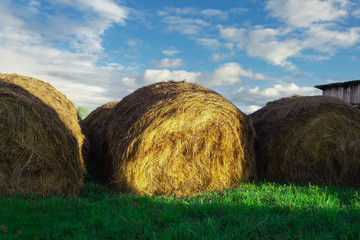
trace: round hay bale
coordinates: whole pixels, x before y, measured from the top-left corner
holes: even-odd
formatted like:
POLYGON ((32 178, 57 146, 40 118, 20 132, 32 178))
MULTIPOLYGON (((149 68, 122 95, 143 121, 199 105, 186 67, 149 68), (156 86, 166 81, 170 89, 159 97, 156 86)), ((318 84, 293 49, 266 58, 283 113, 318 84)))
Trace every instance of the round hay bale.
POLYGON ((247 180, 254 175, 255 161, 253 150, 254 130, 248 117, 220 95, 207 88, 191 83, 170 81, 146 86, 127 96, 110 111, 103 121, 99 133, 102 148, 103 162, 101 172, 103 179, 115 184, 117 189, 132 191, 149 195, 156 194, 184 196, 203 191, 215 191, 235 186, 238 182, 247 180))
POLYGON ((37 79, 25 76, 14 74, 0 74, 0 81, 6 82, 18 85, 36 97, 55 110, 59 117, 63 122, 71 133, 76 139, 78 144, 79 150, 79 154, 82 167, 85 171, 85 167, 81 151, 85 136, 82 133, 80 125, 80 117, 76 108, 72 101, 71 101, 64 95, 49 84, 37 79))
POLYGON ((83 168, 80 160, 79 147, 77 140, 68 127, 59 116, 56 111, 37 97, 18 85, 2 81, 0 81, 0 187, 0 191, 7 194, 22 193, 28 193, 40 195, 55 194, 63 195, 70 194, 76 194, 83 183, 83 168))
POLYGON ((255 151, 257 159, 257 172, 259 177, 270 181, 308 183, 323 185, 327 184, 360 186, 360 111, 339 99, 327 96, 314 96, 310 97, 295 97, 285 98, 269 103, 263 108, 255 112, 251 116, 256 132, 255 151))
POLYGON ((92 111, 85 119, 81 121, 81 126, 84 133, 87 139, 92 139, 94 135, 99 129, 104 118, 108 113, 116 104, 120 102, 121 101, 112 101, 101 106, 92 111))
POLYGON ((99 152, 99 147, 97 143, 98 138, 97 133, 98 133, 103 119, 108 113, 116 104, 121 101, 112 101, 101 106, 91 112, 85 119, 81 121, 81 126, 82 130, 86 137, 85 140, 82 153, 84 157, 87 167, 87 171, 91 180, 97 180, 98 172, 99 167, 100 169, 100 164, 96 161, 102 157, 98 156, 99 152))

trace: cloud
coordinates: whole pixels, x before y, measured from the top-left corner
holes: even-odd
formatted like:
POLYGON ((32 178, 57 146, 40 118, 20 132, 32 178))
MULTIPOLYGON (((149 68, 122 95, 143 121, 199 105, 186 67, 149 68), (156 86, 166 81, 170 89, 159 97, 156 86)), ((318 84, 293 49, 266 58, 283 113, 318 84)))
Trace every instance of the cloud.
POLYGON ((142 41, 139 39, 128 39, 126 42, 127 45, 131 47, 136 47, 140 44, 141 44, 142 41))
POLYGON ((136 85, 136 78, 132 77, 123 77, 121 80, 124 85, 132 87, 136 87, 137 83, 136 85))
POLYGON ((233 8, 228 11, 232 14, 239 15, 240 15, 244 13, 249 11, 248 9, 244 8, 233 8))
POLYGON ((108 20, 108 24, 112 22, 118 23, 121 24, 125 24, 125 19, 127 18, 128 12, 127 8, 117 5, 114 1, 110 0, 90 0, 92 1, 84 0, 55 0, 56 3, 61 4, 68 5, 79 10, 83 12, 92 13, 93 13, 97 14, 99 18, 100 17, 108 20))
POLYGON ((172 56, 177 54, 181 52, 181 51, 178 50, 174 47, 169 47, 169 48, 162 51, 163 54, 167 56, 172 56))
POLYGON ((249 32, 248 37, 248 41, 246 47, 248 53, 250 57, 254 57, 261 58, 274 65, 278 65, 294 71, 295 67, 290 61, 286 59, 295 55, 302 50, 302 46, 300 40, 294 39, 278 40, 276 37, 283 34, 278 31, 280 30, 272 29, 256 29, 249 32))
MULTIPOLYGON (((111 1, 104 1, 104 6, 98 1, 87 2, 81 5, 82 1, 54 1, 45 6, 52 9, 67 7, 77 14, 74 20, 71 15, 58 15, 59 11, 49 11, 47 15, 39 16, 39 12, 33 10, 34 7, 41 9, 40 1, 34 1, 30 4, 18 6, 15 2, 5 1, 0 10, 0 43, 0 73, 15 73, 35 77, 51 84, 78 105, 82 105, 93 109, 100 103, 104 103, 111 100, 107 92, 111 83, 111 79, 125 66, 110 62, 99 65, 99 61, 104 61, 102 53, 102 38, 103 32, 114 24, 123 24, 126 17, 124 8, 116 5, 111 1), (96 18, 89 17, 95 15, 96 18)), ((122 93, 121 87, 116 88, 122 93)))
POLYGON ((246 35, 248 30, 244 28, 228 27, 224 27, 220 25, 219 26, 219 34, 221 38, 237 43, 237 46, 241 48, 245 46, 247 42, 247 38, 246 35))
POLYGON ((239 105, 241 106, 236 106, 240 109, 241 109, 242 112, 246 114, 250 114, 260 109, 261 109, 262 106, 258 105, 243 105, 245 106, 239 105))
POLYGON ((339 48, 347 48, 355 45, 360 42, 360 27, 355 27, 347 29, 344 31, 333 30, 329 29, 332 25, 317 24, 313 24, 306 32, 306 36, 304 40, 304 46, 308 48, 312 48, 323 52, 327 52, 333 54, 339 48))
MULTIPOLYGON (((339 49, 348 48, 354 46, 360 42, 360 27, 343 27, 335 22, 323 23, 315 23, 315 20, 310 20, 305 27, 300 28, 288 27, 266 28, 258 26, 247 28, 225 27, 218 25, 220 38, 224 39, 234 44, 239 49, 244 49, 249 57, 260 58, 273 65, 282 67, 288 70, 294 71, 298 68, 289 59, 296 57, 304 57, 305 50, 311 50, 332 55, 339 49)), ((316 58, 312 57, 313 60, 320 60, 329 59, 329 56, 319 56, 318 54, 316 58)), ((295 2, 295 0, 290 0, 288 4, 295 2)), ((269 3, 281 2, 273 0, 269 3)), ((329 17, 328 20, 338 19, 329 17)), ((346 0, 342 3, 346 6, 346 0)), ((308 3, 306 0, 304 4, 308 3)))
POLYGON ((187 7, 179 8, 170 7, 166 7, 165 10, 159 11, 158 10, 158 15, 161 16, 176 15, 194 15, 198 12, 196 8, 187 7))
POLYGON ((164 81, 170 81, 168 80, 180 81, 185 80, 188 82, 196 82, 200 76, 202 74, 198 72, 188 72, 183 70, 173 71, 166 69, 160 70, 148 69, 144 72, 143 77, 143 79, 147 85, 148 84, 164 81))
POLYGON ((152 64, 155 68, 178 68, 184 65, 184 63, 182 59, 180 58, 168 59, 170 58, 165 58, 159 61, 153 61, 152 64))
POLYGON ((206 47, 212 49, 219 48, 217 47, 221 46, 221 44, 218 39, 212 38, 197 38, 196 40, 198 44, 206 47))
POLYGON ((258 86, 249 90, 249 93, 255 95, 264 96, 262 97, 277 98, 284 97, 296 95, 304 95, 306 96, 311 95, 315 95, 318 91, 313 87, 301 87, 297 86, 294 82, 289 84, 277 84, 270 88, 266 88, 262 90, 260 90, 258 86))
POLYGON ((232 103, 245 113, 249 114, 259 109, 264 106, 267 102, 277 100, 283 97, 288 97, 296 95, 309 96, 316 95, 320 95, 321 91, 312 87, 303 87, 299 86, 294 83, 285 83, 281 84, 274 84, 273 86, 262 88, 258 87, 248 88, 243 87, 234 91, 230 93, 225 93, 226 97, 231 100, 232 103))
POLYGON ((270 15, 279 19, 293 26, 298 27, 308 27, 315 23, 331 22, 347 16, 348 15, 345 9, 344 9, 348 1, 340 0, 269 0, 266 5, 266 9, 270 11, 270 15))
POLYGON ((250 77, 253 75, 252 72, 243 69, 240 64, 234 62, 230 62, 222 65, 214 71, 212 78, 211 85, 235 85, 233 84, 238 83, 241 81, 241 77, 250 77))
POLYGON ((166 31, 171 32, 179 32, 183 34, 186 34, 191 35, 200 33, 203 28, 211 25, 210 24, 210 23, 198 18, 183 18, 179 16, 168 16, 163 19, 163 20, 168 26, 166 27, 166 31))
POLYGON ((255 74, 250 70, 246 70, 239 64, 235 62, 229 62, 219 66, 211 75, 210 77, 211 81, 205 83, 209 85, 210 86, 229 86, 234 85, 241 82, 241 77, 259 80, 263 80, 267 78, 264 74, 256 73, 255 74))
POLYGON ((228 56, 226 54, 220 53, 213 53, 212 56, 211 61, 215 62, 219 62, 227 58, 228 56))
POLYGON ((239 29, 234 27, 224 28, 220 25, 220 37, 236 43, 237 47, 246 49, 247 53, 251 57, 260 58, 272 64, 284 67, 290 70, 293 70, 297 68, 287 59, 290 57, 294 56, 301 51, 303 47, 300 40, 295 39, 291 39, 279 40, 278 38, 283 36, 288 33, 288 29, 281 29, 263 28, 259 26, 255 28, 251 29, 247 29, 243 28, 239 29))
MULTIPOLYGON (((115 25, 125 25, 125 21, 128 17, 129 8, 117 5, 113 0, 95 0, 91 1, 83 0, 55 0, 47 6, 49 12, 54 9, 53 14, 45 15, 46 21, 40 18, 40 22, 36 23, 37 31, 41 31, 41 34, 50 37, 52 41, 57 38, 62 40, 69 41, 70 46, 77 51, 80 51, 90 53, 95 53, 103 51, 104 49, 102 45, 102 37, 105 31, 115 25), (59 14, 59 12, 54 10, 58 8, 67 9, 74 15, 59 14)), ((30 16, 31 20, 36 19, 34 16, 30 16)))
POLYGON ((173 15, 180 16, 186 16, 184 15, 191 16, 198 16, 210 18, 214 18, 227 19, 228 17, 228 12, 217 9, 204 9, 202 10, 197 8, 189 7, 178 8, 170 7, 166 7, 165 10, 159 11, 158 10, 158 15, 162 17, 167 16, 175 16, 173 15))
POLYGON ((203 16, 208 17, 214 17, 222 19, 226 19, 228 18, 228 14, 227 12, 215 9, 205 9, 200 12, 203 16))
POLYGON ((360 8, 357 9, 353 11, 352 11, 351 15, 357 18, 360 18, 360 8))
POLYGON ((179 32, 183 34, 190 35, 195 35, 203 32, 206 27, 211 27, 212 24, 209 21, 213 19, 218 20, 218 19, 225 20, 228 18, 228 12, 217 9, 203 9, 184 7, 186 8, 180 8, 168 7, 163 10, 158 12, 158 16, 162 17, 162 22, 166 23, 167 27, 164 29, 168 32, 179 32))

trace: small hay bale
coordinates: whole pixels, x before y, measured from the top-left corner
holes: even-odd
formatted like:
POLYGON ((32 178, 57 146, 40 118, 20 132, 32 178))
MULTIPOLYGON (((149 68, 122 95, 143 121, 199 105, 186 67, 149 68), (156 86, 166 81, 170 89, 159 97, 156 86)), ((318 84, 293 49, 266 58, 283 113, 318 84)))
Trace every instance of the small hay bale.
POLYGON ((195 84, 183 82, 163 82, 144 87, 127 96, 110 111, 103 121, 99 134, 104 158, 101 171, 102 177, 109 182, 114 183, 117 189, 131 191, 149 195, 156 194, 184 196, 207 190, 216 191, 235 186, 238 182, 247 180, 254 175, 255 161, 253 149, 254 131, 249 118, 224 98, 211 90, 195 84))
POLYGON ((360 186, 360 111, 339 99, 327 96, 314 96, 310 97, 295 97, 285 98, 268 103, 265 107, 251 114, 257 137, 255 142, 255 151, 257 159, 257 169, 258 177, 270 181, 308 183, 322 185, 326 184, 360 186))
POLYGON ((16 192, 23 193, 32 193, 40 195, 53 194, 76 194, 83 183, 84 164, 81 155, 81 148, 84 137, 81 132, 76 108, 66 97, 49 85, 39 80, 14 74, 0 74, 0 143, 0 187, 0 191, 12 194, 16 192))
POLYGON ((86 137, 83 147, 82 153, 84 157, 85 161, 87 165, 87 171, 91 180, 97 180, 98 170, 101 164, 97 162, 97 159, 101 159, 101 156, 98 156, 99 151, 99 147, 96 140, 98 139, 97 133, 99 130, 103 119, 108 113, 116 104, 121 101, 112 101, 101 106, 96 109, 89 114, 85 119, 81 121, 81 126, 82 130, 86 137))
POLYGON ((116 104, 120 102, 121 101, 114 101, 107 103, 97 108, 88 115, 85 119, 81 121, 81 126, 83 131, 87 138, 88 139, 92 139, 94 135, 97 131, 98 132, 101 125, 102 121, 104 118, 108 113, 116 104))

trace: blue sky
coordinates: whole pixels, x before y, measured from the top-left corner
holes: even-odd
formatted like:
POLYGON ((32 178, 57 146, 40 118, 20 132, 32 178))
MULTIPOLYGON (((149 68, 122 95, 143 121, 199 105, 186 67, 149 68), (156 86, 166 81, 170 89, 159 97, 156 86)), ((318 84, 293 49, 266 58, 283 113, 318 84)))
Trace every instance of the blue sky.
POLYGON ((174 80, 179 81, 184 80, 200 84, 216 91, 229 100, 243 112, 249 113, 278 98, 295 95, 316 95, 321 93, 313 85, 360 79, 360 2, 356 0, 221 0, 150 0, 53 0, 49 1, 31 0, 2 0, 0 4, 0 73, 16 73, 38 78, 51 84, 73 101, 78 106, 84 106, 91 110, 109 101, 119 100, 140 87, 160 81, 174 80))

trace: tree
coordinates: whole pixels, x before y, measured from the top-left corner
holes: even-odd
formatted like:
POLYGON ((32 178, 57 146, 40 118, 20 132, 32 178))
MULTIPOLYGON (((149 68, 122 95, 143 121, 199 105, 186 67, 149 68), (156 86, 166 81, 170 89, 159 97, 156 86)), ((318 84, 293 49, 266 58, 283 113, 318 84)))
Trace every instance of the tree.
POLYGON ((83 119, 84 119, 89 115, 90 111, 89 109, 82 106, 78 106, 77 109, 79 114, 82 120, 83 119))

